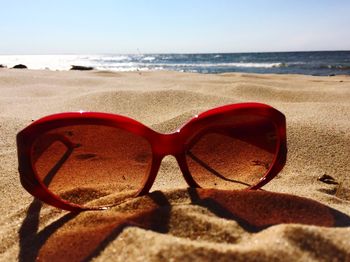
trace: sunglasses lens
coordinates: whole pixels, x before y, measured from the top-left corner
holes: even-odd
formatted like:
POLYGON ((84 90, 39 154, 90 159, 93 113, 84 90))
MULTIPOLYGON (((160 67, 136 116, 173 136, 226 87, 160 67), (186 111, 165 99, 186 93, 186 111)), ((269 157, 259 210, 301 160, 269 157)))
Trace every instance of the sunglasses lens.
POLYGON ((98 207, 116 204, 126 198, 134 195, 142 186, 151 164, 152 158, 152 148, 146 139, 119 128, 96 125, 77 125, 58 128, 41 135, 33 144, 31 156, 32 165, 37 176, 47 189, 58 197, 68 202, 88 207, 98 207))
POLYGON ((190 146, 186 153, 187 164, 194 180, 202 187, 225 189, 243 189, 257 184, 267 173, 274 161, 277 149, 278 137, 275 125, 269 119, 259 116, 245 115, 243 116, 227 117, 224 119, 216 119, 214 126, 208 128, 195 137, 191 139, 190 146))

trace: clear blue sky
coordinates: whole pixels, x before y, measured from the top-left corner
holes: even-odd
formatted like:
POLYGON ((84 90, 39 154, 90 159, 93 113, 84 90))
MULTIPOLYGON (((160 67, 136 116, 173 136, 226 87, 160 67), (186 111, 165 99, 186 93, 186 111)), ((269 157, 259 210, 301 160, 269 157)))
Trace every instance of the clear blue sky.
POLYGON ((0 0, 0 54, 67 54, 116 53, 219 52, 284 51, 315 50, 350 50, 350 0, 179 0, 14 0, 0 0))

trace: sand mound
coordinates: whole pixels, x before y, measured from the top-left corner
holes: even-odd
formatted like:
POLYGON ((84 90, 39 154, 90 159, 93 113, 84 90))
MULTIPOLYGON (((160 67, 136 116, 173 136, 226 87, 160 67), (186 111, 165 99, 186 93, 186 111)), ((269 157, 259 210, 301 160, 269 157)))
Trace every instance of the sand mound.
POLYGON ((350 121, 350 80, 347 76, 319 77, 288 75, 265 75, 243 74, 206 75, 170 72, 115 73, 98 71, 82 72, 18 71, 2 69, 0 79, 0 189, 2 197, 0 224, 0 261, 7 261, 53 261, 62 260, 77 261, 93 259, 99 261, 257 261, 313 260, 346 261, 350 259, 350 171, 349 167, 350 121), (261 191, 244 192, 188 189, 174 157, 166 157, 163 161, 157 178, 150 194, 133 199, 105 211, 76 213, 70 213, 46 206, 31 197, 20 185, 18 173, 15 137, 16 133, 34 120, 45 115, 59 112, 83 110, 117 113, 131 117, 161 132, 174 131, 195 114, 215 106, 243 101, 256 101, 270 104, 286 114, 289 152, 287 164, 281 173, 261 191), (318 180, 324 174, 332 176, 336 183, 328 184, 318 180))

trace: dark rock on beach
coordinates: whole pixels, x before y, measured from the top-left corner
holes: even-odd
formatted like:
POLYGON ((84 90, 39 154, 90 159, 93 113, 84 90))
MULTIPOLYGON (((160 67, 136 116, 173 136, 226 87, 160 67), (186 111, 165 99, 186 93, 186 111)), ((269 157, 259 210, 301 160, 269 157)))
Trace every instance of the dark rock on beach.
POLYGON ((0 63, 0 68, 6 68, 6 66, 5 66, 1 64, 0 63))
POLYGON ((339 184, 332 176, 325 174, 318 178, 319 182, 320 181, 327 184, 333 184, 337 185, 339 184))
POLYGON ((16 69, 27 69, 27 66, 22 64, 18 64, 13 67, 11 68, 16 69))
POLYGON ((84 71, 91 70, 95 69, 92 67, 82 66, 72 65, 71 69, 69 70, 79 70, 84 71))

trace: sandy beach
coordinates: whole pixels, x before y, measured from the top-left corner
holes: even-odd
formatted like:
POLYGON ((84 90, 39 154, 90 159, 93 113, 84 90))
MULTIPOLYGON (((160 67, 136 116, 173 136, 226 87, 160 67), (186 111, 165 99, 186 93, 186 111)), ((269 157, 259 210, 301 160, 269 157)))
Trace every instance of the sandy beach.
POLYGON ((2 197, 0 207, 0 261, 239 261, 350 261, 350 76, 322 76, 251 74, 236 73, 224 74, 201 74, 159 71, 155 72, 61 71, 0 69, 0 188, 2 197), (249 101, 261 102, 271 105, 285 114, 287 121, 288 153, 287 162, 281 173, 260 191, 223 191, 207 189, 188 189, 175 159, 169 156, 164 159, 150 194, 134 199, 105 211, 90 211, 77 214, 60 210, 41 203, 24 190, 20 183, 17 168, 16 134, 34 120, 53 113, 84 110, 121 114, 135 119, 157 131, 165 133, 174 131, 194 115, 205 110, 221 105, 249 101), (334 178, 333 183, 325 183, 319 180, 324 174, 334 178))

